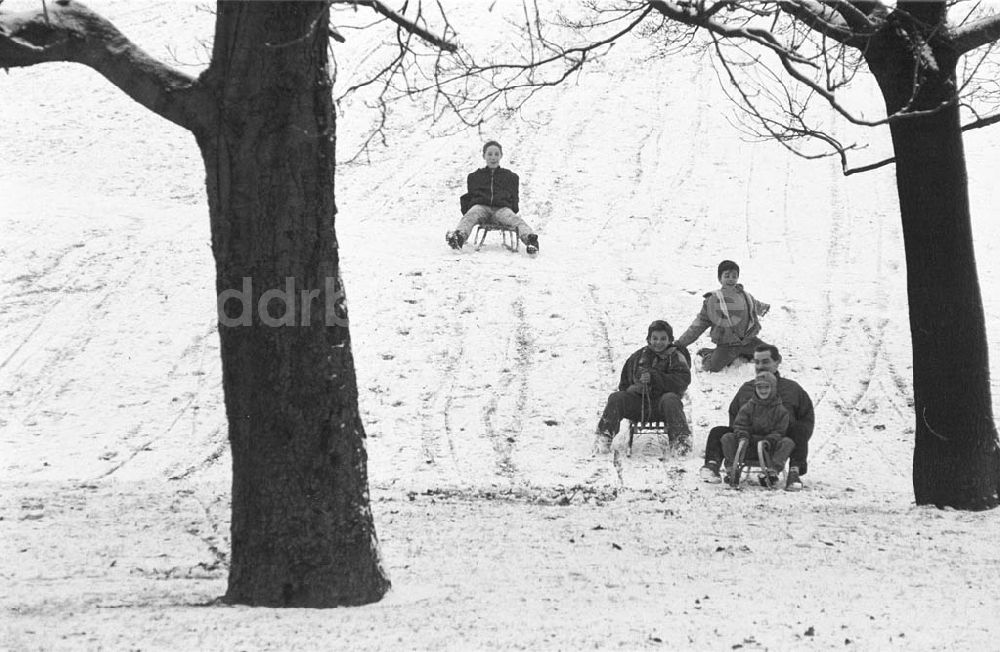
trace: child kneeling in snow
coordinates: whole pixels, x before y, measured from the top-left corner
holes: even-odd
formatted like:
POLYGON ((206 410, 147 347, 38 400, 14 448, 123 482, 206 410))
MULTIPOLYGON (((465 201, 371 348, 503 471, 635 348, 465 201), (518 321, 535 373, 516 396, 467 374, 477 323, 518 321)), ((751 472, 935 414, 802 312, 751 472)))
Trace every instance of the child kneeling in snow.
POLYGON ((677 340, 678 345, 688 347, 709 327, 711 340, 716 346, 715 350, 708 348, 699 350, 703 369, 712 372, 720 371, 738 358, 752 359, 756 347, 765 344, 757 336, 761 329, 759 318, 767 314, 770 308, 769 304, 757 300, 738 283, 740 271, 738 264, 730 260, 723 260, 718 266, 717 273, 721 288, 705 294, 701 310, 689 327, 677 340))
POLYGON ((734 430, 723 435, 721 442, 727 471, 725 482, 733 487, 738 487, 740 471, 747 446, 756 446, 761 464, 770 456, 770 465, 761 476, 761 485, 774 487, 795 445, 794 441, 785 435, 789 426, 790 416, 777 392, 777 377, 769 372, 760 372, 755 379, 755 395, 739 409, 734 424, 734 430), (746 446, 740 447, 741 440, 746 441, 746 446))

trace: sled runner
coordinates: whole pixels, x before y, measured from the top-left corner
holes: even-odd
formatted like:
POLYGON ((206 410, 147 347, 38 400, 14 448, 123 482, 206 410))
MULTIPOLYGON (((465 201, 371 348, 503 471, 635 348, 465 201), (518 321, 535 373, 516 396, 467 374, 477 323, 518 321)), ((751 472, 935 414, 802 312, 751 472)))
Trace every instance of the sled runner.
POLYGON ((493 231, 501 231, 502 243, 504 247, 513 252, 518 252, 520 242, 518 229, 501 225, 495 222, 482 222, 474 226, 478 230, 473 231, 471 239, 475 245, 475 250, 479 251, 483 244, 487 234, 493 231))
POLYGON ((739 490, 742 480, 748 476, 754 469, 758 470, 758 478, 762 486, 771 489, 777 488, 777 481, 771 481, 767 471, 771 466, 771 457, 764 441, 760 441, 753 447, 747 439, 741 439, 736 452, 733 471, 730 476, 730 488, 739 490))

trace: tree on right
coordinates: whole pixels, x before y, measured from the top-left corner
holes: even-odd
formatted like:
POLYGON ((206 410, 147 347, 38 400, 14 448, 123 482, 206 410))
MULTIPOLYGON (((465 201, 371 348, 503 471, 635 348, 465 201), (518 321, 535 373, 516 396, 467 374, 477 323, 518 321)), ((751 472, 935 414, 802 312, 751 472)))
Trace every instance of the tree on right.
POLYGON ((612 55, 614 43, 629 36, 657 40, 664 54, 699 48, 709 50, 729 95, 741 110, 742 126, 754 135, 775 140, 806 158, 839 156, 845 176, 894 163, 904 239, 912 348, 915 425, 913 484, 916 504, 971 510, 991 509, 1000 504, 1000 448, 992 411, 985 319, 973 247, 963 132, 1000 122, 1000 78, 994 48, 1000 36, 1000 14, 989 3, 928 0, 881 2, 846 0, 720 1, 611 0, 589 2, 586 19, 546 19, 535 4, 525 3, 523 40, 514 55, 480 62, 463 50, 437 60, 432 74, 435 91, 470 125, 478 125, 493 112, 515 110, 539 90, 562 82, 595 58, 612 55), (848 163, 862 148, 842 141, 815 121, 817 103, 857 127, 889 129, 894 156, 853 168, 848 163), (885 115, 872 120, 851 106, 852 88, 871 75, 884 101, 885 115))

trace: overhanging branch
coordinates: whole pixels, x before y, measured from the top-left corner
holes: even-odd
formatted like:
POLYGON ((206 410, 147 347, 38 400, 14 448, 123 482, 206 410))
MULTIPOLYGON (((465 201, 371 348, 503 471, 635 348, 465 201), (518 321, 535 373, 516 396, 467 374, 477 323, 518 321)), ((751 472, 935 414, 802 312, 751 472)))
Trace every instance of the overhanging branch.
MULTIPOLYGON (((896 162, 896 157, 890 157, 874 163, 855 168, 848 168, 845 153, 841 150, 841 155, 843 166, 845 176, 870 171, 896 162)), ((982 128, 1000 122, 1000 114, 994 114, 994 115, 976 120, 961 127, 961 131, 968 131, 973 129, 982 128)))
POLYGON ((847 0, 821 0, 823 5, 833 8, 843 19, 850 30, 858 34, 866 34, 872 31, 873 25, 868 16, 851 2, 847 0))
POLYGON ((1000 122, 1000 114, 996 114, 983 118, 981 118, 962 126, 961 130, 964 131, 986 127, 1000 122))
MULTIPOLYGON (((866 120, 854 114, 840 102, 835 93, 803 72, 797 65, 804 63, 813 68, 818 67, 816 63, 803 57, 780 43, 772 33, 764 29, 726 26, 716 21, 707 21, 699 17, 697 23, 706 27, 714 41, 721 39, 730 40, 744 40, 765 46, 777 56, 787 74, 794 80, 821 97, 839 114, 851 123, 859 126, 872 127, 885 125, 901 119, 930 115, 952 105, 953 101, 944 102, 939 105, 926 110, 913 110, 908 106, 893 114, 879 120, 866 120), (752 30, 753 38, 748 37, 752 30)), ((662 0, 650 0, 650 6, 665 5, 672 19, 691 24, 693 10, 670 5, 662 0)), ((796 11, 819 21, 822 17, 816 14, 802 3, 781 2, 782 7, 788 6, 790 15, 802 21, 802 17, 792 12, 796 11)), ((814 9, 819 6, 812 2, 814 9)), ((720 51, 719 56, 725 56, 720 51)))
POLYGON ((8 68, 33 66, 40 63, 61 61, 81 63, 94 69, 142 105, 174 123, 193 131, 198 131, 210 106, 205 101, 204 92, 195 79, 154 59, 129 40, 110 22, 80 3, 69 0, 59 0, 51 4, 43 3, 41 8, 35 11, 14 13, 0 11, 0 67, 8 68))
POLYGON ((703 28, 715 35, 725 38, 742 38, 756 43, 775 52, 784 59, 800 64, 813 67, 817 67, 815 63, 788 50, 768 30, 740 25, 730 25, 713 19, 705 13, 699 11, 697 7, 677 4, 663 0, 649 0, 648 5, 670 19, 690 26, 703 28))
POLYGON ((454 52, 458 49, 456 44, 434 34, 414 21, 410 20, 389 8, 379 0, 333 0, 333 4, 349 4, 368 7, 386 18, 408 32, 412 33, 432 45, 448 52, 454 52))
POLYGON ((958 27, 953 32, 953 43, 956 50, 959 54, 964 54, 984 45, 997 41, 1000 37, 1000 13, 958 27))
POLYGON ((784 1, 779 4, 782 10, 800 21, 811 29, 840 43, 860 49, 864 47, 865 39, 853 31, 843 20, 819 3, 813 0, 798 0, 794 1, 784 1))

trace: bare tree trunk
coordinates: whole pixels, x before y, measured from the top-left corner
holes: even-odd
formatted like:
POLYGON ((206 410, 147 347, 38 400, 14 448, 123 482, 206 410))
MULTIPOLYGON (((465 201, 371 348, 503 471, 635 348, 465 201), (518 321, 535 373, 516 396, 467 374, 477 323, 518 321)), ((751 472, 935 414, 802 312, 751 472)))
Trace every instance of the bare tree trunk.
POLYGON ((907 281, 913 354, 916 433, 913 466, 913 480, 916 503, 969 509, 988 509, 996 506, 1000 466, 990 393, 988 353, 982 302, 974 256, 963 149, 957 106, 931 116, 902 122, 892 127, 907 265, 907 281))
POLYGON ((232 513, 232 554, 226 601, 261 606, 325 607, 368 603, 380 599, 390 586, 380 563, 369 501, 364 430, 358 414, 356 381, 340 281, 334 218, 335 123, 327 65, 327 4, 322 2, 219 2, 213 63, 201 81, 218 90, 217 122, 197 135, 205 166, 219 297, 251 289, 244 301, 230 297, 220 318, 223 383, 233 458, 232 513), (259 299, 292 289, 266 308, 259 299))
MULTIPOLYGON (((204 158, 220 306, 219 324, 225 400, 233 458, 232 549, 227 601, 254 605, 316 607, 364 604, 381 599, 390 586, 380 562, 368 494, 367 463, 334 227, 335 122, 328 67, 329 1, 218 2, 213 58, 209 67, 197 80, 158 61, 133 44, 110 22, 81 3, 62 0, 22 12, 0 11, 0 67, 26 67, 50 61, 71 61, 92 67, 142 105, 194 133, 204 158)), ((398 16, 394 20, 407 30, 424 31, 398 16)))
MULTIPOLYGON (((1000 453, 992 411, 987 344, 983 308, 974 255, 964 151, 957 106, 951 105, 929 114, 896 121, 891 126, 907 266, 907 283, 913 356, 916 429, 913 470, 916 503, 976 510, 997 507, 1000 482, 1000 453)), ((883 92, 889 115, 912 101, 914 110, 938 108, 955 96, 955 54, 945 46, 931 48, 917 24, 898 24, 888 27, 865 56, 883 92), (934 66, 923 66, 924 73, 914 94, 915 56, 933 57, 934 66)), ((910 8, 910 14, 929 27, 944 19, 945 4, 924 2, 910 8)))

